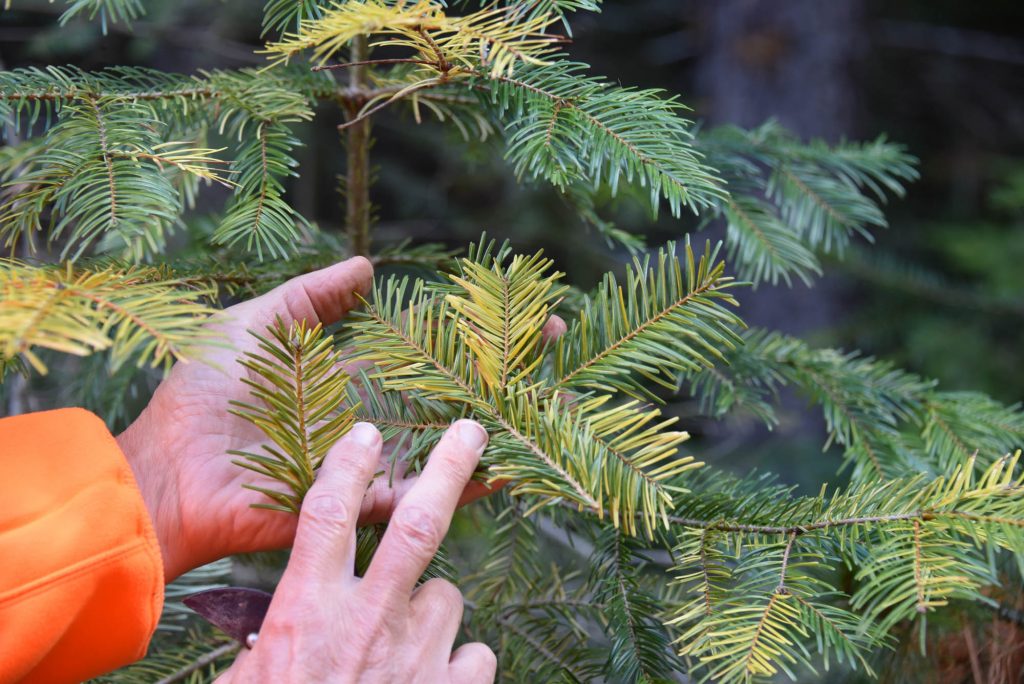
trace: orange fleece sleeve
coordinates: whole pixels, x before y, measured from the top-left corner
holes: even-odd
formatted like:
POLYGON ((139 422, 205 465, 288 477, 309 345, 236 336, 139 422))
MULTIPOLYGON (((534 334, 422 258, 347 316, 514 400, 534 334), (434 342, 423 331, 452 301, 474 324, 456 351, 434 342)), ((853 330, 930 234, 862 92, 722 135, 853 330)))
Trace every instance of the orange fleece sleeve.
POLYGON ((65 409, 0 419, 0 682, 78 682, 142 658, 159 618, 163 600, 163 571, 159 545, 132 471, 111 434, 96 416, 82 409, 65 409))

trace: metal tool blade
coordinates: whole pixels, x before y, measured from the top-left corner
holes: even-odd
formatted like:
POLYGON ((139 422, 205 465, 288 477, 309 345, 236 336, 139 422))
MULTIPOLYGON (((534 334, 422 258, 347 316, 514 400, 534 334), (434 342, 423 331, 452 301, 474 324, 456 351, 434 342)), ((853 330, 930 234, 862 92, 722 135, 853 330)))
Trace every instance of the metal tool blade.
POLYGON ((272 594, 263 591, 247 588, 230 587, 207 590, 193 594, 183 599, 183 603, 225 633, 244 644, 250 634, 258 633, 271 602, 272 594))

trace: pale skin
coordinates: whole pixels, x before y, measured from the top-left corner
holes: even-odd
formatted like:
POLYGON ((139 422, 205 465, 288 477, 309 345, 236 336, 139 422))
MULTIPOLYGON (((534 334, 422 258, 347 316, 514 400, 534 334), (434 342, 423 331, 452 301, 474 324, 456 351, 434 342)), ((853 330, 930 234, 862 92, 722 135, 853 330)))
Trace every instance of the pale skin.
MULTIPOLYGON (((386 467, 380 435, 372 425, 361 424, 332 448, 298 516, 250 507, 266 499, 241 483, 274 484, 232 463, 227 450, 258 451, 264 437, 256 427, 228 412, 229 400, 250 401, 249 388, 236 377, 243 371, 235 359, 257 347, 248 330, 263 331, 279 317, 287 324, 299 320, 327 325, 338 321, 370 289, 374 271, 369 261, 359 257, 295 278, 263 295, 230 308, 216 325, 228 345, 209 348, 203 360, 175 366, 138 419, 117 440, 132 467, 159 539, 167 582, 189 570, 232 554, 295 547, 254 650, 243 654, 225 676, 226 681, 491 682, 496 660, 487 645, 470 643, 452 651, 462 611, 462 596, 452 584, 435 579, 415 589, 415 584, 443 538, 456 507, 492 492, 494 488, 470 479, 486 442, 486 432, 472 421, 459 421, 445 434, 420 477, 410 478, 371 477, 386 467), (364 578, 354 577, 353 560, 356 526, 392 519, 380 549, 364 578)), ((554 316, 545 327, 545 336, 552 339, 565 331, 565 323, 554 316)))
POLYGON ((354 575, 357 517, 364 493, 377 468, 381 450, 381 436, 371 424, 359 423, 329 454, 303 504, 290 562, 278 586, 253 651, 242 653, 220 682, 367 682, 480 683, 493 681, 497 662, 492 650, 482 643, 469 643, 452 650, 464 610, 461 592, 448 581, 434 579, 415 587, 446 533, 453 514, 487 441, 486 433, 476 422, 457 421, 444 435, 415 484, 398 503, 377 553, 362 579, 354 575))

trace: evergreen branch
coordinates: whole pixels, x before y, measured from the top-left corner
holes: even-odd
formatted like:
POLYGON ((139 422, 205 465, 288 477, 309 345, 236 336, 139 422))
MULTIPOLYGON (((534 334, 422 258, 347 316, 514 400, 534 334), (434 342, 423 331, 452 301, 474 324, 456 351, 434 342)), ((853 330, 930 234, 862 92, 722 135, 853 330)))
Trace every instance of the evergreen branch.
POLYGON ((981 465, 991 463, 1002 455, 1024 447, 1024 413, 1019 405, 1005 406, 979 393, 967 392, 931 392, 924 400, 921 433, 924 451, 939 472, 948 471, 976 454, 981 465))
POLYGON ((497 426, 508 437, 503 443, 493 439, 491 450, 502 449, 513 462, 507 465, 510 469, 523 470, 540 468, 536 482, 514 487, 513 491, 537 493, 534 488, 544 491, 554 483, 565 483, 565 490, 556 487, 555 492, 593 510, 601 510, 597 501, 576 477, 568 471, 559 451, 544 450, 537 442, 553 436, 541 426, 540 407, 535 404, 515 402, 514 397, 505 398, 512 406, 507 410, 497 410, 487 402, 494 396, 482 388, 472 356, 463 337, 454 333, 460 326, 444 326, 448 311, 446 303, 435 308, 434 297, 419 280, 414 286, 407 315, 402 311, 408 280, 392 278, 383 289, 375 290, 375 306, 367 312, 368 319, 357 325, 356 345, 362 349, 355 358, 376 363, 379 371, 373 376, 382 380, 384 390, 418 393, 433 401, 446 401, 465 404, 481 413, 480 417, 497 426))
MULTIPOLYGON (((368 413, 390 418, 395 431, 415 425, 421 450, 454 415, 478 419, 492 435, 484 460, 492 478, 511 481, 506 493, 524 503, 500 523, 496 548, 475 581, 480 613, 502 626, 502 668, 562 677, 571 666, 595 667, 583 634, 560 603, 513 611, 518 596, 539 586, 531 531, 521 539, 511 533, 524 515, 553 504, 583 512, 616 528, 596 570, 594 596, 610 622, 611 671, 657 678, 673 662, 662 657, 670 634, 653 621, 658 603, 641 583, 633 552, 655 540, 675 545, 675 559, 696 565, 677 569, 680 584, 687 593, 668 623, 684 655, 695 657, 709 676, 730 681, 812 666, 814 654, 867 668, 866 651, 884 644, 886 632, 897 622, 918 617, 955 597, 979 599, 982 585, 995 581, 986 558, 997 550, 1024 554, 1024 519, 1020 516, 1024 476, 1016 472, 1019 454, 979 469, 971 458, 943 476, 861 480, 845 489, 802 498, 764 481, 734 481, 719 474, 689 475, 693 462, 675 456, 685 433, 665 432, 658 413, 593 392, 577 395, 557 389, 559 348, 542 344, 537 334, 558 288, 541 256, 519 257, 486 241, 472 248, 447 283, 391 278, 375 287, 368 308, 354 323, 355 358, 375 365, 361 377, 368 413), (862 564, 852 599, 825 582, 828 563, 841 559, 862 564), (534 641, 528 644, 505 623, 521 625, 534 641)), ((873 417, 894 435, 926 405, 931 385, 872 360, 832 353, 818 354, 779 338, 761 350, 777 357, 763 388, 797 377, 833 404, 835 438, 857 442, 870 424, 867 399, 849 402, 849 395, 885 392, 884 412, 873 417)), ((607 309, 624 321, 620 338, 652 326, 651 315, 628 317, 630 298, 648 306, 655 316, 705 282, 716 282, 711 268, 689 253, 685 281, 682 264, 663 253, 658 268, 636 265, 633 286, 607 309)), ((586 348, 579 323, 561 338, 569 348, 586 348)), ((666 345, 675 337, 653 338, 666 345)))
POLYGON ((502 493, 497 495, 498 502, 495 506, 498 510, 495 521, 497 526, 491 534, 487 554, 479 564, 477 572, 467 579, 473 584, 468 596, 477 606, 476 610, 486 611, 501 606, 503 612, 507 610, 508 602, 517 595, 527 593, 534 583, 534 579, 542 574, 537 560, 539 552, 534 521, 524 515, 517 501, 502 493))
POLYGON ((891 364, 837 350, 813 349, 802 341, 775 333, 755 330, 747 334, 743 344, 727 354, 728 365, 684 376, 706 412, 718 417, 736 408, 747 408, 771 424, 778 386, 792 384, 822 406, 829 434, 828 441, 846 446, 846 457, 855 464, 855 478, 896 476, 925 469, 933 473, 947 472, 976 452, 981 456, 977 462, 985 468, 1002 455, 1024 446, 1024 415, 1018 406, 1005 407, 979 394, 938 392, 935 383, 895 369, 891 364))
POLYGON ((181 668, 177 671, 157 681, 156 684, 171 684, 182 680, 205 668, 213 666, 218 662, 229 656, 233 656, 240 648, 242 645, 236 642, 232 642, 223 645, 215 649, 196 659, 188 665, 181 668))
MULTIPOLYGON (((867 649, 884 644, 883 633, 870 623, 865 626, 853 613, 826 602, 843 597, 824 582, 808 573, 820 563, 817 554, 791 554, 794 536, 789 541, 757 547, 740 558, 732 574, 726 577, 731 586, 721 590, 722 599, 709 610, 704 610, 702 592, 683 605, 670 623, 684 628, 678 639, 682 655, 697 657, 709 678, 725 682, 742 681, 775 675, 780 669, 794 679, 793 665, 811 668, 811 647, 815 646, 827 665, 832 656, 870 671, 866 658, 867 649)), ((692 574, 681 576, 684 584, 692 582, 692 574)))
POLYGON ((821 635, 821 640, 829 645, 818 649, 824 660, 825 671, 829 670, 830 659, 834 653, 841 664, 845 659, 852 667, 860 667, 870 676, 876 676, 866 656, 866 650, 877 642, 885 643, 881 636, 865 634, 858 624, 853 620, 848 612, 840 610, 823 602, 813 602, 800 595, 794 595, 794 600, 800 605, 802 622, 809 627, 811 633, 821 635))
POLYGON ((262 29, 261 37, 273 32, 282 33, 290 29, 297 31, 301 29, 303 23, 318 19, 323 16, 323 8, 319 0, 267 0, 263 13, 262 29))
POLYGON ((682 527, 677 533, 676 564, 673 570, 675 574, 674 583, 688 588, 688 593, 697 597, 681 605, 675 619, 668 624, 688 624, 698 620, 711 617, 728 597, 728 584, 733 576, 722 552, 722 536, 715 530, 694 525, 687 525, 673 520, 682 527))
POLYGON ((751 675, 770 675, 793 664, 810 665, 803 643, 813 637, 828 663, 828 651, 866 667, 865 649, 882 643, 883 635, 901 621, 918 618, 923 640, 926 614, 956 598, 983 600, 979 588, 995 582, 988 555, 977 547, 1004 548, 1018 554, 1024 547, 1024 518, 1020 517, 1024 478, 1017 470, 1019 453, 995 463, 976 477, 972 461, 958 467, 948 476, 928 481, 924 476, 852 487, 844 493, 779 502, 779 492, 757 495, 746 485, 725 486, 730 496, 687 502, 684 507, 718 511, 720 520, 671 519, 673 524, 696 528, 680 535, 680 582, 689 587, 693 597, 681 606, 671 624, 689 625, 679 638, 684 653, 699 656, 711 675, 729 681, 751 675), (805 572, 836 552, 861 563, 850 605, 860 617, 822 600, 835 592, 805 572), (709 573, 691 569, 694 559, 721 555, 720 546, 740 548, 741 542, 749 549, 730 573, 722 566, 703 563, 709 573), (746 514, 762 519, 810 517, 787 526, 732 522, 746 514), (722 541, 707 548, 708 534, 736 536, 734 543, 722 541), (766 633, 782 640, 762 643, 766 633), (797 540, 803 540, 800 553, 793 549, 797 540))
POLYGON ((754 331, 745 336, 745 343, 729 354, 729 366, 718 368, 714 374, 687 374, 693 383, 693 391, 701 393, 703 405, 721 415, 739 401, 764 416, 774 415, 766 405, 773 401, 778 387, 790 383, 802 389, 823 408, 829 439, 847 447, 847 457, 854 460, 858 471, 872 476, 889 475, 901 471, 902 456, 898 438, 898 428, 901 423, 912 419, 921 402, 922 395, 933 384, 896 370, 889 364, 834 350, 813 350, 801 341, 774 333, 754 331))
POLYGON ((509 158, 518 176, 542 177, 563 189, 577 182, 598 186, 607 183, 614 194, 622 177, 628 182, 648 187, 654 214, 662 198, 668 201, 672 214, 678 217, 683 206, 699 210, 727 197, 719 179, 692 146, 688 122, 679 115, 684 108, 673 99, 665 99, 659 91, 618 88, 600 79, 583 75, 585 64, 558 61, 550 65, 525 68, 517 76, 479 74, 473 85, 485 94, 482 99, 506 129, 509 158))
POLYGON ((531 681, 535 676, 544 681, 590 682, 598 672, 593 662, 587 663, 585 659, 590 655, 578 643, 571 631, 566 634, 554 632, 549 624, 533 621, 524 626, 519 624, 509 617, 501 616, 497 621, 502 630, 500 653, 514 655, 511 659, 506 657, 498 661, 502 674, 521 675, 516 680, 527 678, 521 676, 529 673, 531 681), (522 646, 508 642, 518 640, 522 646))
POLYGON ((279 62, 286 61, 300 52, 311 49, 313 59, 321 65, 333 57, 357 36, 378 35, 384 37, 374 45, 410 48, 425 63, 444 76, 453 70, 485 66, 493 75, 510 74, 517 63, 542 63, 541 58, 552 50, 559 38, 545 33, 553 18, 544 14, 520 21, 509 21, 514 9, 492 6, 461 17, 448 16, 442 5, 432 0, 418 0, 412 3, 393 4, 379 0, 353 0, 326 10, 318 17, 302 21, 296 33, 286 33, 281 41, 269 43, 265 51, 279 62))
POLYGON ((139 662, 93 680, 99 684, 149 684, 154 682, 167 683, 187 681, 197 684, 212 683, 218 675, 230 666, 241 645, 233 640, 226 641, 223 635, 208 629, 191 631, 188 639, 178 644, 157 649, 139 662))
POLYGON ((465 296, 450 296, 451 312, 464 327, 463 334, 471 351, 475 354, 480 375, 489 388, 501 391, 527 377, 536 369, 543 357, 532 354, 540 342, 543 327, 549 317, 549 310, 565 288, 553 287, 562 274, 558 272, 547 274, 552 262, 538 253, 531 257, 515 256, 507 268, 498 262, 491 268, 463 259, 461 263, 463 276, 452 276, 452 280, 466 292, 465 296))
MULTIPOLYGON (((611 481, 624 483, 621 487, 607 487, 606 498, 612 501, 639 497, 645 509, 657 511, 656 517, 644 517, 645 533, 651 536, 656 526, 655 518, 665 519, 666 510, 676 495, 686 491, 672 484, 682 473, 704 465, 690 457, 677 457, 678 446, 690 437, 688 433, 666 430, 677 421, 673 418, 657 422, 661 415, 659 409, 647 410, 639 408, 637 402, 627 402, 601 411, 610 397, 606 395, 580 401, 568 410, 570 417, 575 416, 580 425, 587 427, 592 446, 581 453, 592 452, 587 457, 603 463, 606 475, 611 481)), ((619 520, 614 509, 609 514, 616 526, 619 520)), ((627 524, 624 529, 632 531, 632 527, 627 524)))
POLYGON ((61 15, 59 24, 64 25, 77 16, 83 16, 89 21, 93 21, 98 17, 101 24, 102 33, 106 36, 109 23, 123 23, 130 26, 132 22, 145 14, 145 10, 140 0, 66 0, 67 7, 61 15))
POLYGON ((791 285, 791 276, 795 275, 808 286, 812 281, 812 276, 821 276, 821 269, 817 259, 809 247, 803 244, 797 235, 775 215, 769 205, 758 198, 737 194, 723 206, 728 226, 727 240, 730 261, 736 264, 739 277, 756 283, 769 282, 774 285, 781 278, 787 285, 791 285))
MULTIPOLYGON (((197 89, 185 87, 200 80, 125 69, 90 74, 71 69, 47 71, 21 70, 0 75, 0 83, 7 97, 24 96, 34 88, 69 99, 59 102, 60 122, 47 132, 47 146, 32 159, 32 168, 18 178, 16 191, 0 209, 0 234, 10 246, 22 236, 42 229, 44 212, 52 208, 53 224, 48 236, 51 241, 70 231, 64 255, 77 255, 98 239, 105 249, 119 249, 136 259, 160 249, 166 230, 179 218, 189 186, 200 180, 228 182, 223 176, 210 170, 215 151, 162 137, 212 125, 242 139, 248 127, 258 129, 241 148, 235 170, 241 179, 225 221, 215 235, 217 241, 231 245, 243 241, 261 257, 264 251, 280 256, 292 253, 303 221, 282 198, 281 176, 293 175, 294 160, 288 154, 297 143, 282 124, 310 118, 306 93, 283 89, 284 80, 272 77, 262 84, 254 72, 215 72, 205 76, 207 99, 215 99, 217 107, 201 106, 197 89), (185 178, 183 189, 175 188, 173 171, 185 178)), ((32 99, 14 99, 11 112, 17 119, 32 99)), ((316 89, 315 84, 307 83, 309 97, 316 89)))
POLYGON ((534 600, 509 600, 497 605, 478 604, 467 600, 466 605, 472 612, 471 623, 479 637, 497 645, 500 681, 525 682, 530 681, 587 682, 603 677, 606 659, 600 651, 590 647, 587 633, 576 616, 580 612, 593 613, 594 604, 582 585, 576 592, 568 590, 555 565, 542 571, 539 567, 530 568, 531 574, 523 578, 526 590, 531 592, 534 600))
POLYGON ((852 608, 863 611, 871 620, 877 620, 881 629, 887 630, 902 620, 917 618, 923 631, 927 613, 945 605, 953 598, 978 599, 980 586, 994 583, 995 579, 984 559, 973 559, 969 542, 937 534, 942 528, 915 519, 907 525, 887 527, 884 538, 872 546, 872 555, 857 572, 857 579, 861 583, 851 602, 852 608))
MULTIPOLYGON (((983 529, 969 530, 971 523, 1008 526, 1003 536, 1010 545, 1024 543, 1024 538, 1018 540, 1011 528, 1024 526, 1024 520, 1015 509, 1024 490, 1015 470, 1018 456, 1000 458, 977 474, 973 458, 959 465, 948 475, 930 479, 924 475, 854 485, 845 492, 837 491, 830 496, 823 492, 815 497, 792 498, 782 489, 766 489, 760 480, 721 483, 709 491, 709 481, 686 481, 688 489, 702 495, 685 497, 669 520, 672 525, 717 532, 790 538, 820 531, 831 531, 849 528, 883 529, 890 525, 900 530, 913 523, 939 523, 984 540, 989 538, 983 529), (780 524, 761 524, 765 520, 785 520, 780 524), (700 517, 710 512, 719 513, 717 518, 700 517)), ((850 530, 842 534, 859 534, 850 530)))
POLYGON ((291 493, 284 493, 259 485, 243 485, 269 497, 275 503, 253 504, 258 507, 297 513, 329 448, 354 425, 354 408, 342 409, 349 377, 339 370, 341 357, 333 348, 333 337, 324 335, 321 325, 308 329, 304 321, 287 327, 279 319, 267 337, 251 332, 258 341, 260 353, 247 352, 239 362, 251 374, 241 380, 248 386, 257 404, 233 401, 231 412, 258 427, 271 442, 262 446, 265 455, 244 451, 228 451, 242 458, 234 463, 286 485, 291 493))
POLYGON ((716 212, 727 217, 729 254, 740 276, 756 283, 782 280, 789 284, 793 275, 806 282, 822 272, 815 251, 842 253, 856 233, 871 241, 873 229, 887 226, 879 205, 890 195, 903 196, 905 182, 916 179, 915 161, 903 149, 880 138, 870 143, 842 143, 832 146, 816 140, 804 145, 772 121, 750 131, 725 126, 698 134, 694 145, 707 156, 708 164, 718 169, 727 183, 732 198, 714 202, 716 212))
POLYGON ((383 439, 388 442, 393 459, 401 458, 408 468, 418 472, 428 455, 451 424, 462 416, 462 412, 449 405, 408 396, 400 392, 386 392, 379 380, 370 377, 361 369, 349 386, 349 404, 355 406, 356 416, 359 420, 371 422, 381 431, 383 439))
MULTIPOLYGON (((510 7, 509 21, 528 20, 541 16, 550 15, 559 17, 571 36, 567 15, 580 11, 600 12, 601 0, 501 0, 500 4, 510 7)), ((466 6, 469 0, 458 0, 454 4, 458 6, 466 6)))
POLYGON ((431 399, 475 406, 485 402, 473 388, 478 384, 475 369, 461 337, 449 333, 452 328, 435 323, 448 319, 448 305, 427 288, 425 281, 417 280, 410 286, 410 279, 393 277, 372 292, 372 305, 365 313, 355 319, 353 341, 357 348, 355 359, 375 362, 378 370, 374 377, 382 379, 385 391, 419 392, 431 399))
POLYGON ((284 126, 266 123, 259 126, 252 139, 242 146, 234 165, 238 178, 238 189, 224 218, 213 235, 213 243, 230 247, 243 242, 246 250, 255 251, 258 259, 263 260, 265 251, 268 256, 283 258, 292 255, 305 222, 283 198, 284 190, 281 178, 295 175, 296 160, 288 154, 299 143, 284 126))
POLYGON ((189 148, 186 143, 174 141, 156 145, 151 153, 113 150, 108 153, 113 157, 136 159, 143 159, 154 162, 159 168, 169 167, 204 180, 215 181, 226 187, 232 187, 234 183, 209 166, 226 163, 212 155, 223 151, 227 148, 212 149, 208 148, 189 148))
POLYGON ((236 136, 247 121, 269 121, 293 122, 311 118, 309 103, 314 98, 333 98, 338 96, 337 86, 332 79, 297 68, 280 68, 266 72, 254 69, 201 71, 193 77, 136 67, 113 67, 94 72, 85 71, 72 66, 58 67, 51 66, 41 69, 32 67, 0 72, 0 118, 11 121, 17 130, 30 130, 42 117, 47 124, 67 104, 83 105, 90 101, 122 103, 148 109, 148 116, 175 132, 193 128, 202 123, 211 123, 221 131, 230 128, 236 136))
MULTIPOLYGON (((53 227, 47 236, 52 240, 69 233, 62 256, 79 255, 91 244, 102 238, 113 239, 128 253, 137 257, 156 250, 162 242, 164 233, 181 211, 183 201, 166 173, 152 158, 159 150, 162 142, 156 134, 158 126, 148 109, 134 105, 87 99, 84 104, 68 104, 63 107, 60 123, 48 132, 46 148, 32 160, 35 169, 16 179, 18 189, 0 209, 0 234, 11 247, 25 234, 40 230, 44 210, 53 205, 53 227)), ((201 158, 206 150, 191 151, 186 149, 184 154, 194 159, 201 158)))
POLYGON ((8 358, 0 355, 0 386, 9 374, 17 374, 24 378, 28 378, 30 374, 30 370, 21 357, 16 357, 8 358))
MULTIPOLYGON (((484 140, 494 133, 495 126, 490 117, 480 109, 479 99, 465 88, 457 78, 426 78, 422 70, 399 66, 385 71, 373 71, 368 75, 374 85, 360 100, 353 103, 357 107, 361 107, 360 116, 366 116, 373 103, 385 102, 391 104, 390 98, 400 93, 399 99, 408 103, 416 123, 422 123, 425 109, 441 122, 448 122, 455 126, 465 140, 477 139, 484 140)), ((412 60, 417 63, 426 60, 412 60)))
POLYGON ((738 339, 732 328, 742 325, 738 318, 721 305, 736 303, 727 291, 732 285, 732 279, 724 276, 724 264, 715 261, 715 252, 705 253, 698 263, 688 243, 684 271, 678 259, 670 258, 676 249, 672 243, 667 249, 659 251, 656 264, 636 259, 627 271, 624 289, 611 273, 605 276, 593 300, 587 297, 577 320, 571 324, 570 334, 559 340, 556 348, 552 389, 583 387, 624 392, 636 396, 644 394, 640 378, 673 388, 672 378, 681 370, 707 367, 738 339))
POLYGON ((666 630, 657 620, 658 608, 657 598, 642 589, 637 579, 643 565, 635 562, 636 542, 621 536, 616 529, 606 531, 599 539, 595 555, 590 564, 595 591, 594 598, 605 606, 603 613, 608 622, 608 631, 611 644, 606 673, 621 681, 668 681, 683 665, 672 653, 670 638, 666 630))
POLYGON ((167 366, 173 361, 194 356, 214 339, 203 326, 213 311, 198 303, 204 293, 186 288, 178 281, 154 281, 148 268, 90 270, 71 267, 32 267, 10 260, 0 259, 0 356, 7 359, 19 355, 38 372, 45 373, 47 368, 35 350, 39 347, 82 356, 108 349, 114 369, 130 359, 138 365, 167 366))
MULTIPOLYGON (((491 468, 497 478, 513 476, 518 480, 510 489, 510 493, 560 497, 575 502, 578 506, 603 515, 604 511, 593 491, 605 484, 595 480, 593 471, 588 472, 590 463, 581 450, 566 452, 560 442, 568 438, 572 447, 582 447, 588 443, 587 435, 575 430, 572 413, 559 411, 557 396, 553 402, 542 407, 534 402, 518 401, 509 396, 505 412, 488 415, 510 439, 496 440, 492 449, 496 462, 491 468)), ((620 519, 617 509, 608 514, 618 523, 620 519)), ((632 526, 631 516, 622 519, 624 524, 632 526)), ((648 510, 645 519, 649 525, 653 512, 648 510)), ((629 506, 634 502, 621 502, 629 506)))
MULTIPOLYGON (((459 266, 462 273, 451 277, 452 285, 436 285, 393 278, 375 289, 371 306, 355 323, 355 359, 374 362, 381 390, 460 406, 494 432, 486 458, 493 478, 512 480, 511 493, 539 497, 534 508, 558 498, 604 517, 633 535, 637 530, 637 515, 648 534, 661 524, 678 490, 668 482, 697 463, 676 456, 678 444, 688 437, 685 433, 663 431, 672 421, 657 422, 660 412, 639 410, 635 402, 607 408, 608 396, 591 396, 575 402, 533 372, 553 350, 541 342, 541 329, 548 316, 549 302, 560 294, 555 275, 546 275, 548 264, 539 257, 512 257, 504 247, 492 255, 488 245, 480 245, 459 266)), ((581 333, 575 328, 562 337, 571 346, 581 333)), ((662 270, 672 271, 663 253, 662 270)), ((681 278, 677 261, 673 271, 681 278)))
POLYGON ((436 243, 431 243, 420 245, 413 245, 408 239, 395 244, 381 246, 371 258, 375 266, 390 266, 395 265, 416 267, 428 269, 432 273, 450 265, 458 251, 448 249, 443 245, 436 243))

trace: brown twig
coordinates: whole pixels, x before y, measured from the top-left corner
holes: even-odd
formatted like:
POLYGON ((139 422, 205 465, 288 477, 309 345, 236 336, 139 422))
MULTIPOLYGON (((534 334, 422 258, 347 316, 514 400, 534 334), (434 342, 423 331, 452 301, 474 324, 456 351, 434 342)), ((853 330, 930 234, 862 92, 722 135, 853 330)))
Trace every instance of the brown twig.
MULTIPOLYGON (((371 180, 369 153, 371 142, 371 131, 368 116, 360 116, 354 104, 349 107, 349 122, 338 129, 347 128, 346 148, 347 154, 347 172, 345 188, 346 210, 346 228, 349 238, 349 244, 352 254, 367 256, 370 252, 370 209, 369 188, 371 180)), ((366 36, 359 36, 352 42, 352 58, 349 84, 351 93, 362 94, 367 84, 366 69, 368 45, 366 36)))
POLYGON ((785 580, 792 549, 797 538, 799 536, 797 532, 791 533, 787 544, 784 550, 781 566, 779 582, 775 591, 780 594, 787 594, 788 590, 785 584, 785 580))

